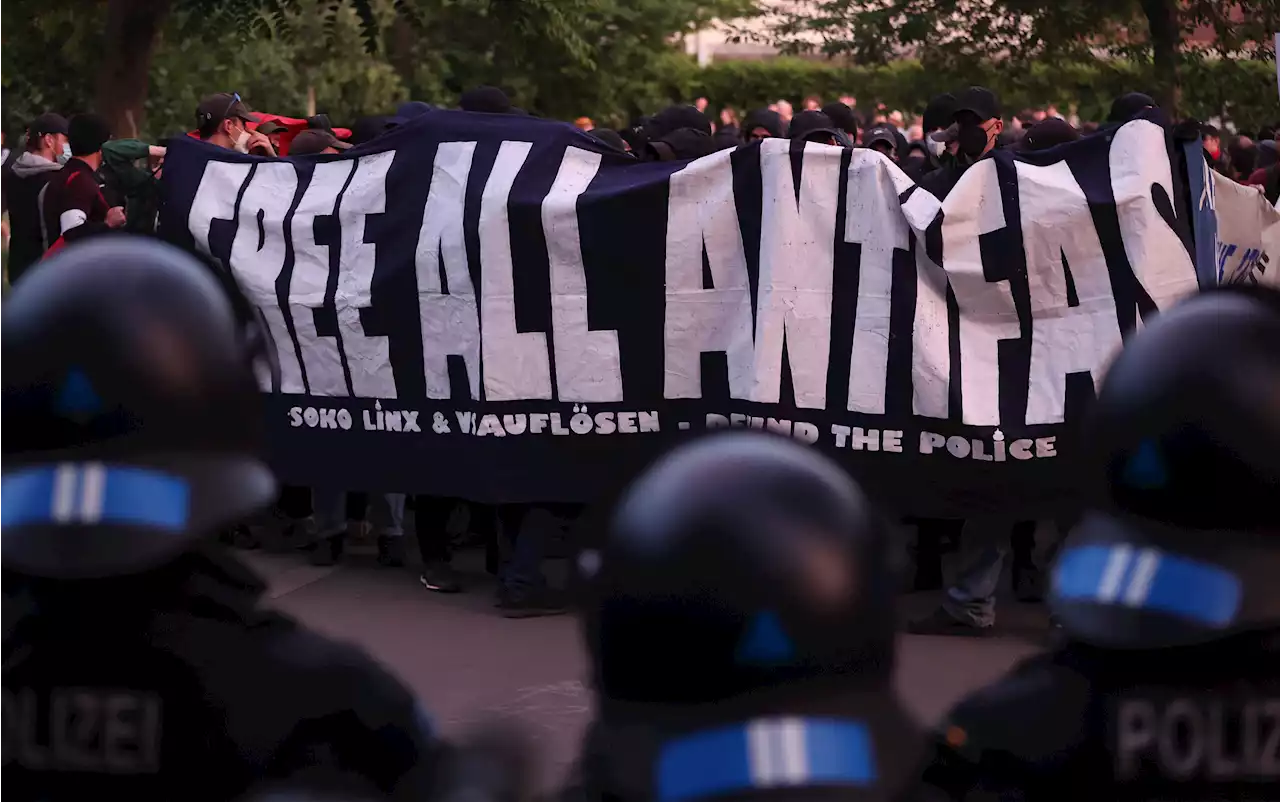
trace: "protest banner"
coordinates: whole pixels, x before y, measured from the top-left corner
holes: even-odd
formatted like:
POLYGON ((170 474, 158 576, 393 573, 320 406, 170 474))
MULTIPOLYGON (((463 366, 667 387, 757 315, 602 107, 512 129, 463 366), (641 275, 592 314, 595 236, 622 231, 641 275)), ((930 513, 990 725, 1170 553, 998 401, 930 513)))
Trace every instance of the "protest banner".
POLYGON ((1076 428, 1123 333, 1197 287, 1185 189, 1162 126, 1141 118, 1116 130, 1040 153, 998 152, 974 165, 941 202, 874 151, 775 139, 685 162, 635 163, 566 125, 536 119, 439 111, 344 154, 292 160, 255 159, 182 137, 165 160, 163 230, 174 242, 207 250, 231 268, 263 314, 281 353, 282 383, 267 399, 274 463, 285 482, 460 496, 483 501, 587 501, 615 485, 671 442, 716 427, 747 426, 786 434, 832 453, 885 502, 913 515, 966 515, 992 511, 1035 518, 1073 499, 1071 456, 1080 452, 1076 428))
POLYGON ((1280 256, 1280 211, 1266 199, 1259 187, 1242 185, 1216 172, 1213 174, 1213 200, 1218 221, 1217 240, 1217 281, 1222 284, 1245 283, 1257 283, 1280 286, 1275 263, 1280 256))

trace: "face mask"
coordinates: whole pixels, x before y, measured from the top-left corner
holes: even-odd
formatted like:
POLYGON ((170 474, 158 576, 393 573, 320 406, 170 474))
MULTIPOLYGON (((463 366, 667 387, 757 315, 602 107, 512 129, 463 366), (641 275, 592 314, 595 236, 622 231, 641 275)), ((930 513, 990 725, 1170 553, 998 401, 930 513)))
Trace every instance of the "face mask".
POLYGON ((56 157, 57 162, 60 164, 65 164, 72 156, 71 149, 69 143, 64 143, 62 150, 56 157))
POLYGON ((946 150, 947 143, 935 140, 930 136, 926 136, 925 141, 925 145, 930 156, 935 160, 940 159, 942 155, 946 150))
POLYGON ((958 146, 959 154, 971 161, 978 159, 985 151, 988 140, 988 132, 979 124, 959 126, 958 135, 958 146))
POLYGON ((234 148, 239 152, 244 153, 248 153, 247 144, 251 133, 246 129, 241 129, 234 142, 234 148))

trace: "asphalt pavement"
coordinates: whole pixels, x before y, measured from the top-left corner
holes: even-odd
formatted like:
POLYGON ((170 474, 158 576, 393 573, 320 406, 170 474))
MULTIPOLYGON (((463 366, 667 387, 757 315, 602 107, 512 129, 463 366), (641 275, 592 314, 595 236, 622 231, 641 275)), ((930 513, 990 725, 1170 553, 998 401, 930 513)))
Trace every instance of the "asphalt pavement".
MULTIPOLYGON (((545 769, 539 783, 546 789, 558 783, 573 760, 592 707, 585 655, 574 616, 512 620, 501 617, 493 608, 495 581, 484 573, 480 551, 461 552, 454 561, 468 582, 467 592, 455 595, 434 594, 421 587, 412 568, 392 569, 377 567, 369 546, 354 545, 341 565, 325 568, 309 566, 302 554, 270 555, 259 552, 239 553, 268 580, 270 603, 324 634, 360 645, 402 679, 427 706, 446 735, 464 735, 469 728, 496 717, 516 716, 537 740, 545 769)), ((1045 628, 1043 610, 1009 601, 1000 605, 995 635, 984 638, 901 636, 896 685, 909 709, 924 722, 935 722, 958 698, 998 677, 1017 660, 1042 648, 1045 628)), ((927 613, 937 599, 924 593, 903 596, 902 618, 927 613)), ((563 561, 549 561, 549 575, 563 574, 563 561)))

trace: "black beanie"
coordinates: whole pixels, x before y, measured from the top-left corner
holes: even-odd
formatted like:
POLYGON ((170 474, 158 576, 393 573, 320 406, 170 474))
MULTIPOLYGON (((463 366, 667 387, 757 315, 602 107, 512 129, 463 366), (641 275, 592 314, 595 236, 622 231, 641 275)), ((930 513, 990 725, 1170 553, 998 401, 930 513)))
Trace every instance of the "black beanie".
POLYGON ((68 125, 68 141, 73 156, 81 156, 90 155, 101 151, 103 144, 112 138, 110 127, 106 120, 99 115, 91 113, 77 114, 71 118, 68 125))

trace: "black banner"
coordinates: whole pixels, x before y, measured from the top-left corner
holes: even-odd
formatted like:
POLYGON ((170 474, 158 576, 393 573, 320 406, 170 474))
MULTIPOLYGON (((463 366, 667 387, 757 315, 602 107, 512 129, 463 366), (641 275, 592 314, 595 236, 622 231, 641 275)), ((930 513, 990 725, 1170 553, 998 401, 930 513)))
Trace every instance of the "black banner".
POLYGON ((773 139, 689 162, 635 164, 567 125, 535 119, 438 111, 341 155, 273 160, 244 156, 186 138, 172 142, 165 163, 162 229, 175 243, 207 250, 230 266, 262 313, 279 349, 283 380, 268 398, 275 464, 284 482, 368 490, 423 492, 489 501, 587 501, 612 488, 673 441, 716 426, 743 426, 774 430, 828 451, 890 505, 915 515, 962 516, 988 512, 1035 517, 1071 500, 1070 462, 1077 425, 1124 331, 1197 286, 1185 213, 1175 212, 1181 185, 1161 125, 1145 120, 1042 153, 998 152, 971 167, 943 202, 918 187, 876 152, 773 139))

